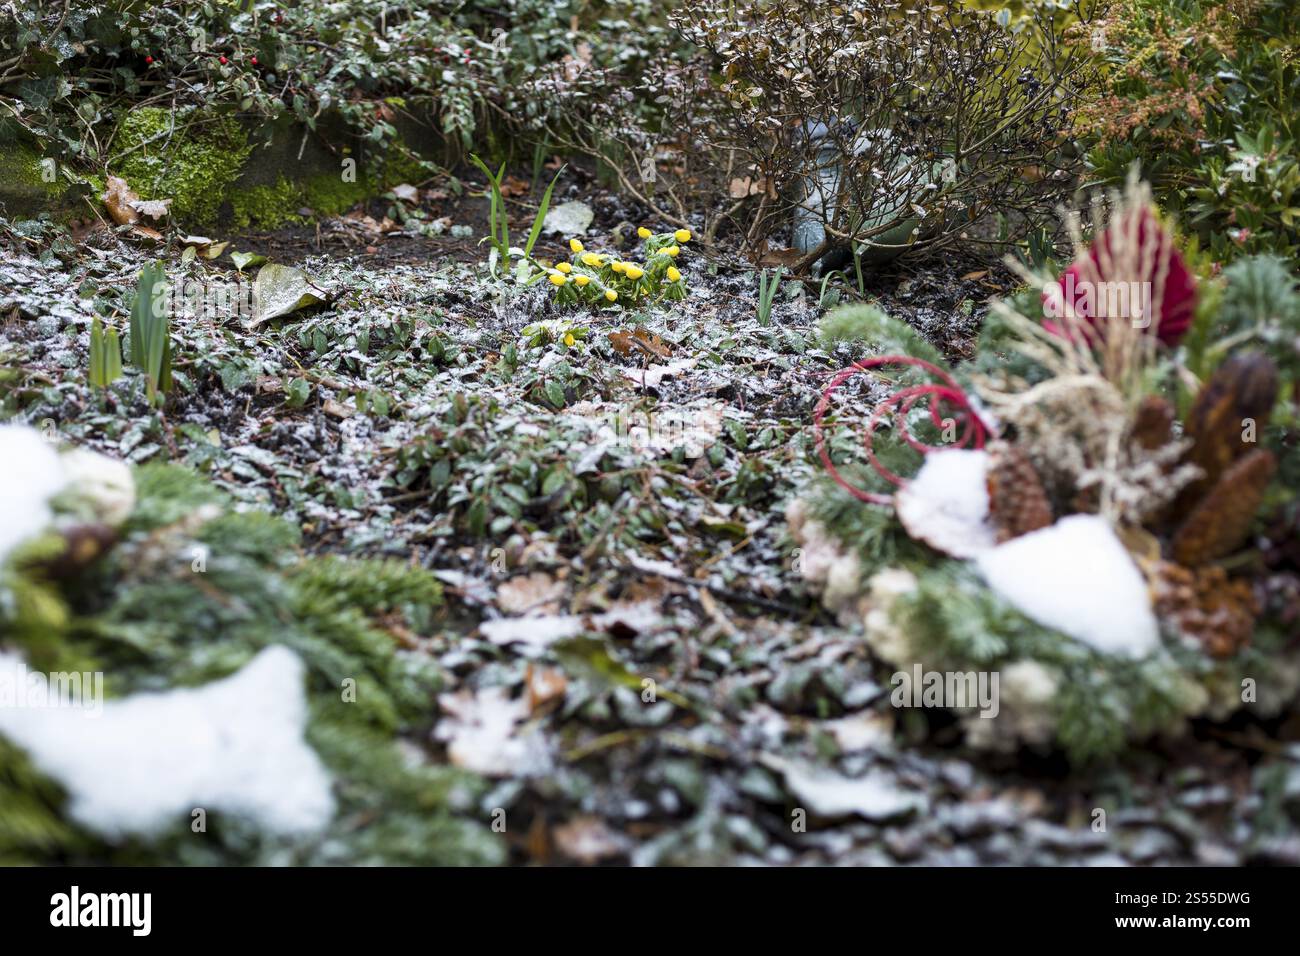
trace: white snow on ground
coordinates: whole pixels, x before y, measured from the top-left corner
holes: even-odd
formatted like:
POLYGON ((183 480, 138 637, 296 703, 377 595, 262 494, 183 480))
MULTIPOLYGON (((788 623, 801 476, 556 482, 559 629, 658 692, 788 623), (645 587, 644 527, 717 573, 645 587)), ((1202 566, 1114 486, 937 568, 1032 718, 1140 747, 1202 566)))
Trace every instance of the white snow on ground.
POLYGON ((961 558, 971 558, 994 546, 997 535, 988 520, 989 502, 986 481, 990 458, 985 451, 949 449, 928 454, 918 474, 894 496, 897 516, 910 535, 945 553, 961 558))
POLYGON ((989 586, 1018 609, 1043 626, 1055 629, 1106 653, 1135 657, 1151 653, 1161 645, 1145 579, 1105 518, 1092 515, 1070 515, 1043 529, 1015 538, 977 556, 974 561, 989 586))
MULTIPOLYGON (((73 708, 53 709, 0 707, 0 732, 28 751, 37 766, 68 789, 70 815, 81 824, 108 837, 155 834, 175 824, 189 825, 193 809, 243 817, 273 833, 292 835, 319 830, 331 820, 335 807, 329 774, 304 739, 307 709, 301 660, 286 647, 268 647, 234 675, 201 687, 142 694, 104 704, 101 715, 73 708)), ((0 680, 12 680, 23 670, 20 658, 0 652, 0 680)))

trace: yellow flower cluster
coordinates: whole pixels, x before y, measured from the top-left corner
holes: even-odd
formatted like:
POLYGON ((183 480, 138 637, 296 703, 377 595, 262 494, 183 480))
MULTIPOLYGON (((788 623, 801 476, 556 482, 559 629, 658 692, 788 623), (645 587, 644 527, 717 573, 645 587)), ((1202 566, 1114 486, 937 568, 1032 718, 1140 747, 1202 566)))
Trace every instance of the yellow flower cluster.
POLYGON ((571 305, 631 304, 643 301, 679 301, 687 295, 683 275, 675 263, 683 246, 692 239, 689 229, 679 229, 673 232, 658 234, 643 226, 636 231, 643 245, 643 262, 624 260, 610 255, 588 251, 578 238, 569 239, 572 260, 559 262, 547 272, 548 280, 556 289, 557 301, 571 305))

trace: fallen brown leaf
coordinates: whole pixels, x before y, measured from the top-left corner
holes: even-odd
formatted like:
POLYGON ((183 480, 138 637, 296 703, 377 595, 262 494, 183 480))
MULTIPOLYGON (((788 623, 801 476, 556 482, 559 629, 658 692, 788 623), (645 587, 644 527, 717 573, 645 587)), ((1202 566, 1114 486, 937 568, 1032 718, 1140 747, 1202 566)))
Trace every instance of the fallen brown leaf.
POLYGON ((524 195, 529 192, 529 184, 523 180, 514 176, 507 176, 506 180, 502 183, 501 192, 503 196, 510 197, 524 195))
POLYGON ((792 266, 804 256, 796 249, 782 249, 780 250, 770 250, 760 258, 759 265, 763 267, 792 266))
POLYGON ((525 678, 530 716, 535 716, 550 705, 562 700, 567 688, 567 680, 562 671, 556 668, 546 668, 530 662, 527 668, 525 678))
POLYGON ((528 575, 511 578, 499 586, 497 594, 497 606, 506 614, 519 615, 531 612, 545 615, 554 614, 558 609, 558 603, 565 593, 565 586, 544 572, 539 571, 528 575))
POLYGON ((661 337, 643 328, 639 327, 631 331, 620 330, 609 333, 609 340, 614 347, 621 355, 626 356, 638 350, 659 358, 668 359, 671 355, 671 349, 666 345, 661 337))
POLYGON ((125 180, 109 174, 106 181, 106 190, 102 198, 111 218, 120 225, 130 225, 138 222, 140 215, 134 204, 139 201, 138 195, 132 191, 125 180))
POLYGON ((553 829, 552 834, 556 847, 562 855, 576 862, 588 865, 619 856, 627 850, 628 842, 625 837, 610 829, 597 817, 576 817, 570 821, 553 829))

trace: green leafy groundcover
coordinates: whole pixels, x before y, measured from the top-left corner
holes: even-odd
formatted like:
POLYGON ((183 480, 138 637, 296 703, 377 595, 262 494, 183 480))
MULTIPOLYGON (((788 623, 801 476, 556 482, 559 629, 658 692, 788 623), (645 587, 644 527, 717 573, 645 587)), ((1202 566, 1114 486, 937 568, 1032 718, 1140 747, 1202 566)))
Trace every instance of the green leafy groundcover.
POLYGON ((111 845, 66 819, 60 786, 37 773, 22 752, 0 738, 0 863, 189 864, 299 863, 484 864, 500 862, 504 850, 486 826, 465 817, 483 785, 475 776, 417 762, 399 747, 399 738, 426 734, 440 677, 427 659, 401 650, 377 618, 419 629, 442 599, 439 584, 428 571, 395 561, 300 556, 296 527, 262 511, 234 511, 229 498, 186 468, 148 465, 137 472, 137 504, 116 548, 71 580, 54 581, 32 570, 41 545, 33 545, 0 585, 11 598, 6 637, 16 642, 35 669, 104 671, 110 696, 183 685, 197 685, 230 674, 269 644, 284 644, 298 653, 306 664, 310 712, 307 737, 333 775, 340 809, 329 831, 305 843, 276 842, 242 825, 210 821, 208 833, 196 838, 184 820, 159 841, 111 845), (341 688, 348 677, 356 681, 355 702, 343 703, 341 688), (198 555, 205 561, 202 574, 192 568, 198 555))
POLYGON ((416 0, 387 6, 368 0, 334 0, 328 3, 284 3, 277 0, 70 0, 57 4, 21 4, 0 22, 0 99, 5 123, 39 142, 42 153, 96 168, 115 145, 109 131, 133 108, 166 102, 170 110, 192 107, 271 120, 287 116, 314 130, 336 121, 372 145, 393 144, 401 119, 419 118, 463 150, 493 135, 492 127, 541 129, 559 107, 526 95, 527 81, 568 58, 599 67, 641 68, 656 60, 670 44, 663 5, 652 0, 462 0, 416 0))

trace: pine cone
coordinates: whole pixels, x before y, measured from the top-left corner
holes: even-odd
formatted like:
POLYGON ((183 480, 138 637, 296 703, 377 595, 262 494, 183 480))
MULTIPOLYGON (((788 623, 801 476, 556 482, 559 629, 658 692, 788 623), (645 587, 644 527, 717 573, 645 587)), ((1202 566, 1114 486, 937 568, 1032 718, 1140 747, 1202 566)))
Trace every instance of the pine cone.
POLYGON ((1240 547, 1249 535, 1256 513, 1276 470, 1276 459, 1271 452, 1258 448, 1223 472, 1211 490, 1197 505, 1179 528, 1172 541, 1171 554, 1175 561, 1189 567, 1198 567, 1225 556, 1240 547))
POLYGON ((1258 353, 1241 353, 1226 360, 1201 389, 1186 422, 1186 434, 1194 441, 1186 460, 1202 469, 1204 476, 1188 485, 1179 497, 1176 512, 1179 517, 1189 514, 1232 464, 1250 451, 1252 444, 1242 436, 1251 421, 1255 435, 1260 434, 1268 422, 1278 394, 1278 378, 1276 366, 1270 358, 1258 353))
POLYGON ((1161 562, 1156 566, 1153 584, 1153 598, 1157 614, 1172 625, 1186 638, 1194 642, 1213 658, 1231 657, 1249 645, 1259 608, 1253 589, 1247 581, 1229 578, 1221 567, 1214 566, 1192 569, 1170 562, 1161 562))
POLYGON ((1154 451, 1169 443, 1173 437, 1174 408, 1169 401, 1159 396, 1149 395, 1143 399, 1137 410, 1130 431, 1130 439, 1145 450, 1154 451))
POLYGON ((1014 444, 1000 441, 989 445, 990 464, 987 480, 991 520, 997 530, 997 541, 1001 543, 1050 525, 1054 521, 1051 505, 1041 479, 1024 450, 1014 444))

